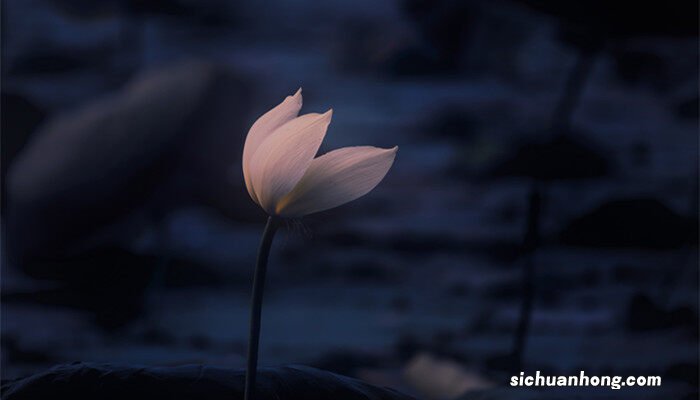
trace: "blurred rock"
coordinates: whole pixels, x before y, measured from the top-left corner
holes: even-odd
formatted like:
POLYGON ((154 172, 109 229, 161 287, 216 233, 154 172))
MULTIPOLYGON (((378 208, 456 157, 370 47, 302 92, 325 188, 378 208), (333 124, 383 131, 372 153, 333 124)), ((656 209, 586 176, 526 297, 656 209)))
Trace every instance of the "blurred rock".
POLYGON ((139 77, 118 93, 96 100, 82 108, 53 119, 39 131, 18 157, 8 173, 8 253, 21 263, 29 259, 60 257, 81 239, 96 234, 103 228, 145 207, 162 216, 179 203, 203 203, 240 216, 251 215, 244 187, 230 185, 230 171, 238 165, 248 122, 248 86, 241 77, 226 68, 204 63, 188 63, 153 71, 139 77), (242 211, 235 211, 242 202, 242 211))
POLYGON ((483 377, 465 369, 460 365, 452 361, 437 359, 431 355, 426 353, 422 353, 413 358, 404 369, 404 374, 408 382, 420 392, 430 399, 454 399, 471 390, 478 390, 488 388, 494 385, 483 377))
MULTIPOLYGON (((175 367, 130 367, 101 364, 76 363, 69 365, 60 365, 49 370, 26 378, 2 384, 3 399, 14 400, 46 398, 79 399, 181 399, 243 399, 245 371, 195 365, 175 367)), ((257 400, 325 400, 329 399, 346 400, 408 400, 412 398, 389 389, 377 387, 355 379, 304 366, 289 366, 274 368, 260 368, 257 379, 257 400)))
POLYGON ((590 212, 571 221, 560 233, 561 242, 568 245, 598 247, 626 247, 660 249, 670 249, 693 244, 697 242, 697 221, 692 218, 681 216, 670 209, 658 200, 650 198, 638 198, 634 199, 615 200, 606 202, 590 212))
POLYGON ((651 331, 665 329, 684 329, 696 332, 697 336, 698 322, 697 312, 693 310, 690 306, 683 306, 669 309, 665 309, 655 304, 651 298, 643 294, 638 294, 633 297, 628 307, 626 319, 627 329, 631 331, 651 331))

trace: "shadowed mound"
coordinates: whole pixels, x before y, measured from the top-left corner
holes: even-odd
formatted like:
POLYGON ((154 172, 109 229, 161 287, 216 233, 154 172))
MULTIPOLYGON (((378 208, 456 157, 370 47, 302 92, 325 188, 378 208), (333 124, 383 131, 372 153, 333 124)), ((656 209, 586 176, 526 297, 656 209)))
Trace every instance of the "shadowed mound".
MULTIPOLYGON (((5 384, 2 388, 2 399, 9 400, 52 398, 79 400, 84 399, 130 399, 202 399, 215 400, 219 399, 234 400, 243 398, 245 371, 195 365, 175 367, 130 367, 105 364, 76 363, 69 365, 61 365, 41 373, 5 384)), ((389 400, 409 400, 413 398, 392 390, 371 385, 358 380, 305 366, 286 366, 260 369, 257 380, 257 400, 310 400, 319 399, 352 400, 356 399, 389 400)))
POLYGON ((691 245, 697 242, 697 222, 692 218, 677 214, 660 201, 652 198, 634 198, 609 201, 601 204, 596 209, 573 220, 560 234, 561 241, 565 244, 574 246, 670 249, 679 248, 685 245, 691 245))

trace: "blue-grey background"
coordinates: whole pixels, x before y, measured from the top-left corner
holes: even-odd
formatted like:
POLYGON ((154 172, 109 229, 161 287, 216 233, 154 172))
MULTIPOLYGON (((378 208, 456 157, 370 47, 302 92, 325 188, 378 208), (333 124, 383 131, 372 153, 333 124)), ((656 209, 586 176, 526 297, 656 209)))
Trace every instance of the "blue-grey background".
POLYGON ((254 2, 171 0, 150 1, 10 0, 2 2, 2 180, 3 184, 2 379, 14 379, 63 362, 86 361, 155 365, 196 363, 240 367, 244 362, 252 268, 265 217, 244 191, 240 160, 245 135, 253 120, 302 86, 305 112, 335 111, 322 151, 349 145, 400 146, 395 166, 371 194, 341 208, 289 222, 274 241, 263 314, 261 364, 304 363, 430 398, 454 398, 476 389, 506 386, 512 365, 511 352, 523 295, 521 277, 528 262, 535 267, 535 298, 523 362, 525 372, 662 375, 662 389, 610 391, 617 398, 698 398, 698 266, 697 262, 698 94, 697 4, 683 1, 650 9, 630 2, 464 1, 282 1, 254 2), (539 217, 527 224, 533 198, 539 217))

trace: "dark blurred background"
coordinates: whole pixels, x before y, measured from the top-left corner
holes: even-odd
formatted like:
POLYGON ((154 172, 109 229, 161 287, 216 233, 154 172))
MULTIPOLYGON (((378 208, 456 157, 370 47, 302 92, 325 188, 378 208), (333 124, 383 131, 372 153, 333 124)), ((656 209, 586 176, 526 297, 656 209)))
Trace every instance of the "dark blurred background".
POLYGON ((263 318, 260 361, 265 365, 301 363, 335 371, 430 399, 451 399, 507 384, 512 372, 567 374, 661 375, 663 388, 611 391, 618 398, 698 398, 698 8, 694 0, 659 3, 533 0, 469 1, 283 1, 253 2, 174 0, 7 0, 2 2, 2 379, 15 379, 65 361, 87 361, 153 365, 199 363, 236 367, 243 366, 253 263, 265 215, 247 196, 240 167, 243 140, 254 119, 303 86, 305 112, 336 110, 322 151, 348 145, 400 146, 398 157, 387 178, 370 195, 338 209, 290 222, 273 246, 263 318))

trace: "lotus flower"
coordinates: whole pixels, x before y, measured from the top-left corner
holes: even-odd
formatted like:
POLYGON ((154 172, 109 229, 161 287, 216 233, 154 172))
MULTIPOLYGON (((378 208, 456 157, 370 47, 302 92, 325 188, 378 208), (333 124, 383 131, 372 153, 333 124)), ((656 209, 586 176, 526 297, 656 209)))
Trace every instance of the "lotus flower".
POLYGON ((260 117, 250 129, 245 142, 242 165, 246 187, 252 199, 271 216, 286 217, 298 217, 333 208, 363 196, 373 189, 384 177, 393 163, 398 147, 385 149, 368 146, 346 147, 315 157, 331 121, 332 109, 323 114, 313 113, 297 116, 303 104, 300 88, 293 96, 289 96, 281 103, 260 117))
POLYGON ((346 147, 315 157, 326 133, 332 117, 332 109, 322 115, 314 113, 298 116, 302 103, 301 88, 293 96, 289 96, 281 103, 260 117, 249 130, 244 147, 242 164, 246 187, 252 199, 264 209, 269 215, 261 240, 253 281, 250 327, 244 395, 244 400, 254 400, 262 304, 267 263, 273 238, 282 218, 293 218, 333 208, 363 196, 370 191, 384 178, 394 161, 397 148, 385 149, 368 146, 346 147))

